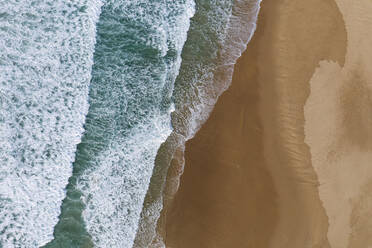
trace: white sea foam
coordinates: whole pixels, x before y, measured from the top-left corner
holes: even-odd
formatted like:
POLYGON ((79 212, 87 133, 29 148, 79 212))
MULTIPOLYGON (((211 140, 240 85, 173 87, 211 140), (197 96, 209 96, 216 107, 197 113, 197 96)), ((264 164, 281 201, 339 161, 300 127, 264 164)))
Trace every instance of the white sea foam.
POLYGON ((152 172, 152 166, 158 148, 170 132, 169 127, 164 126, 164 120, 158 120, 158 122, 139 126, 131 132, 134 133, 128 137, 117 139, 109 145, 109 148, 103 151, 96 159, 97 166, 90 171, 86 172, 80 181, 79 187, 85 194, 84 201, 87 205, 83 215, 93 240, 98 247, 131 247, 134 239, 143 202, 152 172))
POLYGON ((194 3, 190 0, 123 1, 117 0, 109 0, 103 6, 98 28, 98 34, 90 100, 91 104, 88 115, 89 121, 86 132, 93 135, 103 133, 101 138, 86 138, 85 142, 93 147, 96 142, 101 142, 99 152, 91 152, 88 147, 90 160, 86 169, 78 182, 78 188, 83 194, 83 201, 86 205, 83 216, 87 229, 97 247, 130 248, 133 244, 144 200, 153 170, 155 157, 160 145, 167 138, 171 131, 170 120, 170 113, 174 108, 170 101, 174 81, 178 73, 181 61, 181 51, 186 38, 190 19, 194 11, 194 3))
POLYGON ((95 39, 95 24, 98 19, 101 4, 100 0, 56 1, 38 0, 0 0, 0 154, 0 247, 39 247, 52 239, 53 227, 57 223, 61 202, 65 195, 64 189, 71 174, 76 146, 80 141, 83 130, 83 125, 88 108, 88 93, 95 39))

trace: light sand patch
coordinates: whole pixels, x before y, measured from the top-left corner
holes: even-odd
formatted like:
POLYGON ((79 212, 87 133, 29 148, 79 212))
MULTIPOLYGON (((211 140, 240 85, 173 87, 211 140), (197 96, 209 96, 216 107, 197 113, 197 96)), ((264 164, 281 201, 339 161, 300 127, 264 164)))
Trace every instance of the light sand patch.
POLYGON ((314 74, 310 82, 311 92, 305 107, 305 124, 306 136, 305 141, 309 144, 312 157, 312 163, 317 173, 321 185, 319 189, 321 199, 328 215, 330 224, 328 234, 328 238, 332 248, 366 248, 372 245, 372 221, 371 217, 372 207, 371 192, 372 186, 372 75, 371 45, 372 41, 370 30, 372 30, 372 1, 364 1, 336 0, 339 6, 344 18, 348 35, 348 44, 345 64, 342 68, 337 64, 325 61, 321 62, 319 67, 314 74))

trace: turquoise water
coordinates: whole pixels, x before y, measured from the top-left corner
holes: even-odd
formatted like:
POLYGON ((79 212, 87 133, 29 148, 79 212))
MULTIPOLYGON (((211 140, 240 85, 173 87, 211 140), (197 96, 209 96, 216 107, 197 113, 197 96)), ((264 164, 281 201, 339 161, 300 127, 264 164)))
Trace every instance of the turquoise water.
POLYGON ((219 95, 227 88, 231 80, 233 66, 248 42, 254 29, 258 8, 258 0, 235 1, 231 0, 110 0, 38 1, 0 0, 1 6, 5 6, 0 12, 0 47, 5 53, 0 54, 0 153, 0 247, 153 247, 162 246, 161 240, 153 242, 156 237, 155 227, 162 207, 162 191, 170 159, 175 149, 183 146, 185 140, 191 138, 206 119, 219 95))
POLYGON ((77 0, 70 4, 60 0, 50 1, 36 0, 30 1, 0 0, 0 173, 0 247, 38 247, 53 238, 53 229, 58 220, 61 202, 65 196, 65 188, 72 171, 72 163, 75 157, 76 145, 80 143, 85 119, 88 109, 88 94, 93 58, 96 21, 98 20, 100 3, 95 0, 77 0))
POLYGON ((188 27, 188 22, 194 11, 192 1, 180 1, 107 1, 103 6, 97 28, 97 41, 95 49, 89 97, 90 108, 86 120, 84 136, 77 149, 73 175, 69 184, 67 197, 62 206, 62 214, 55 230, 55 240, 46 247, 72 247, 89 246, 93 243, 100 247, 132 247, 143 202, 152 172, 155 157, 158 148, 171 131, 170 120, 170 113, 172 109, 171 98, 174 83, 181 61, 180 56, 188 27))

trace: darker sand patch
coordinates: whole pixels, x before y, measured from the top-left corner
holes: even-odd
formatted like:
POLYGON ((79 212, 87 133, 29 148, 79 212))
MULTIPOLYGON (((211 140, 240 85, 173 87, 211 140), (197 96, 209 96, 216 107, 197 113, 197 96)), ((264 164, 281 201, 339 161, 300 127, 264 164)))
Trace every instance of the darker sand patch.
POLYGON ((349 247, 351 248, 368 247, 372 246, 372 225, 371 221, 372 217, 372 196, 371 192, 372 188, 372 181, 363 186, 360 196, 354 201, 350 224, 352 232, 349 238, 349 247))
POLYGON ((363 67, 357 67, 348 77, 347 82, 344 82, 341 91, 341 106, 343 118, 343 135, 340 141, 342 143, 347 142, 361 150, 364 151, 372 149, 372 118, 371 109, 365 106, 372 106, 372 95, 368 85, 370 80, 363 73, 363 67))

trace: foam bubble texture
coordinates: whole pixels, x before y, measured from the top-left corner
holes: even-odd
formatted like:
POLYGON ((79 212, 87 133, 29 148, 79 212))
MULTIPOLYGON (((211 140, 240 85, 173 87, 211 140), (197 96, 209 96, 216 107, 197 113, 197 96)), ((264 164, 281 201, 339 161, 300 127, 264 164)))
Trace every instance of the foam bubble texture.
MULTIPOLYGON (((195 9, 192 0, 141 0, 135 1, 109 0, 104 3, 97 28, 97 42, 94 57, 90 95, 90 106, 86 124, 86 131, 77 152, 76 161, 74 165, 76 184, 70 184, 82 194, 80 198, 85 205, 82 215, 88 232, 97 247, 132 247, 144 199, 152 173, 157 150, 171 132, 170 115, 172 108, 171 96, 174 82, 180 68, 182 47, 186 39, 189 21, 195 9)), ((64 219, 74 218, 67 210, 64 219)), ((65 203, 72 202, 78 199, 67 199, 65 203)))
POLYGON ((39 247, 52 239, 53 227, 57 223, 61 202, 65 195, 64 189, 71 174, 76 146, 80 141, 83 131, 83 125, 88 108, 88 94, 95 39, 95 24, 98 18, 101 2, 97 0, 82 0, 70 1, 56 0, 52 1, 42 0, 0 0, 0 154, 0 247, 39 247))

